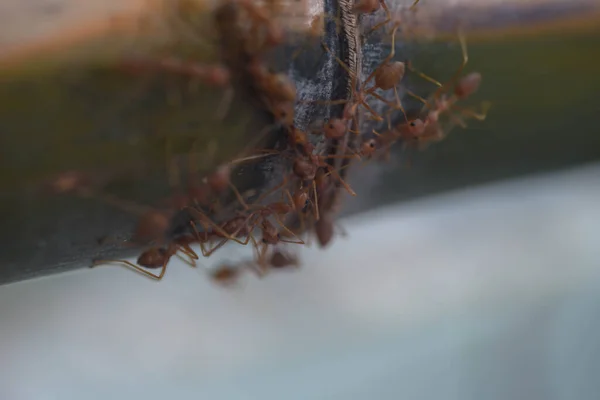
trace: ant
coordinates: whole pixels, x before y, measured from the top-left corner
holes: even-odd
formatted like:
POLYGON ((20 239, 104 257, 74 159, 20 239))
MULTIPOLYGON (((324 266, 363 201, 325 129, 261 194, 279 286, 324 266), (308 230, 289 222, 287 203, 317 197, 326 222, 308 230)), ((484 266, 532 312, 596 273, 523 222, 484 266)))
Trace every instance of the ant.
POLYGON ((282 44, 284 40, 284 32, 281 26, 277 21, 274 14, 275 9, 271 7, 257 5, 255 0, 238 0, 237 4, 245 11, 247 16, 250 21, 250 26, 248 32, 246 32, 246 51, 250 54, 257 54, 282 44))
POLYGON ((253 228, 258 226, 262 233, 262 243, 274 245, 280 242, 288 243, 305 244, 305 242, 294 234, 290 229, 285 226, 281 219, 287 215, 293 210, 293 206, 284 202, 275 202, 262 206, 252 206, 258 208, 254 211, 252 211, 252 207, 245 202, 241 196, 237 196, 246 213, 250 213, 250 216, 254 218, 253 228), (288 240, 282 238, 279 231, 269 220, 271 216, 283 230, 292 236, 296 237, 297 241, 288 240))
MULTIPOLYGON (((198 255, 190 248, 190 244, 194 243, 196 239, 192 237, 183 236, 173 240, 165 247, 153 247, 143 252, 137 259, 137 265, 127 260, 110 260, 106 259, 93 261, 92 267, 102 264, 113 263, 119 263, 124 264, 132 268, 136 271, 144 275, 159 281, 164 277, 167 265, 170 260, 177 252, 181 252, 190 258, 190 265, 195 266, 195 262, 199 259, 198 255), (160 274, 155 274, 145 269, 156 269, 161 268, 160 274)), ((201 247, 204 244, 200 243, 201 247)))
POLYGON ((101 264, 116 262, 123 263, 148 276, 160 280, 164 274, 166 266, 171 257, 180 251, 185 254, 192 260, 190 265, 200 258, 188 245, 198 242, 204 256, 206 252, 204 244, 212 240, 215 235, 209 232, 202 237, 183 236, 170 240, 166 239, 174 212, 173 210, 160 210, 139 205, 119 199, 106 193, 94 193, 90 191, 79 194, 85 198, 93 197, 98 198, 106 203, 135 214, 141 214, 129 242, 133 244, 144 245, 151 245, 152 247, 142 253, 138 258, 137 263, 146 268, 164 268, 159 275, 155 275, 128 261, 122 260, 96 260, 91 267, 101 264), (169 243, 164 246, 165 241, 169 243))
MULTIPOLYGON (((385 104, 395 109, 401 110, 407 123, 408 121, 404 107, 403 107, 398 93, 397 88, 405 74, 406 68, 406 63, 399 61, 392 61, 395 55, 395 36, 400 24, 395 24, 390 37, 392 37, 390 54, 375 68, 363 83, 365 87, 372 79, 374 81, 370 88, 365 90, 365 96, 371 95, 385 104), (395 104, 387 100, 375 92, 379 89, 386 91, 393 89, 395 101, 395 104)), ((388 115, 394 110, 390 110, 387 114, 388 118, 388 128, 391 129, 391 121, 388 115)))
POLYGON ((270 100, 278 101, 295 101, 296 97, 296 88, 292 80, 283 73, 277 73, 266 67, 262 61, 255 57, 252 57, 248 64, 247 70, 253 78, 256 84, 270 100))
POLYGON ((480 73, 476 72, 469 73, 461 78, 460 76, 467 64, 469 59, 467 49, 466 40, 461 30, 458 34, 462 55, 462 61, 460 66, 447 83, 443 84, 421 73, 420 75, 438 86, 432 97, 433 104, 410 91, 406 93, 422 102, 429 110, 425 122, 437 122, 439 118, 440 114, 448 113, 455 124, 466 127, 465 123, 460 119, 449 112, 455 110, 465 116, 472 117, 479 120, 485 120, 489 103, 483 102, 483 113, 477 113, 471 110, 460 107, 456 105, 457 102, 468 98, 478 90, 482 81, 482 77, 480 73), (448 96, 447 92, 453 87, 453 94, 448 96))
POLYGON ((137 74, 147 72, 165 72, 192 78, 198 78, 204 83, 212 86, 221 87, 228 85, 230 82, 230 74, 229 69, 221 65, 206 65, 195 62, 186 61, 171 57, 160 59, 128 58, 120 62, 120 66, 126 71, 137 74))
POLYGON ((231 286, 237 283, 242 272, 242 268, 237 267, 227 264, 223 264, 218 267, 210 271, 210 277, 214 282, 223 286, 231 286))
MULTIPOLYGON (((223 119, 229 110, 230 105, 232 101, 234 93, 231 83, 231 74, 228 68, 219 64, 208 65, 196 62, 187 61, 172 57, 167 57, 162 59, 142 58, 128 58, 121 61, 120 65, 123 70, 134 74, 164 72, 173 76, 179 76, 190 78, 193 83, 199 81, 204 84, 209 86, 221 88, 226 88, 216 113, 217 119, 223 119)), ((171 90, 169 93, 169 101, 174 102, 180 99, 179 95, 171 90)))

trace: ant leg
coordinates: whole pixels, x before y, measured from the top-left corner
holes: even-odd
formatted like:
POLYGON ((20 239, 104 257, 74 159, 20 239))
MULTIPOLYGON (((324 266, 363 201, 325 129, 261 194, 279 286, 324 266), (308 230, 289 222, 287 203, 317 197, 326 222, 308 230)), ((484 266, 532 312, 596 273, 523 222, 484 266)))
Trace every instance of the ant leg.
POLYGON ((190 264, 194 264, 192 265, 195 266, 195 261, 200 259, 199 258, 197 254, 189 245, 185 244, 181 245, 180 243, 178 246, 177 244, 177 250, 186 255, 191 260, 190 264))
POLYGON ((357 78, 356 77, 354 73, 353 73, 347 65, 329 49, 325 42, 321 43, 323 47, 339 64, 349 75, 351 77, 357 78))
POLYGON ((229 238, 223 238, 216 246, 209 250, 207 250, 201 237, 193 221, 190 221, 190 225, 191 224, 196 236, 198 239, 200 248, 203 256, 207 258, 208 257, 217 250, 227 243, 228 239, 229 238))
POLYGON ((250 236, 253 244, 253 251, 255 259, 255 263, 251 263, 251 269, 255 271, 258 277, 261 278, 267 273, 267 266, 264 261, 264 257, 261 253, 260 247, 259 243, 255 240, 253 236, 250 236))
POLYGON ((164 275, 166 268, 166 264, 164 265, 160 274, 158 275, 152 273, 126 260, 98 260, 93 263, 92 267, 94 267, 102 264, 117 263, 123 264, 146 276, 150 277, 157 280, 161 280, 164 275))
POLYGON ((379 0, 381 5, 384 10, 386 14, 386 18, 384 21, 377 24, 368 31, 364 36, 364 37, 368 36, 378 29, 385 25, 386 24, 390 21, 391 21, 391 14, 386 4, 385 0, 379 0))
MULTIPOLYGON (((209 217, 200 211, 195 209, 191 207, 186 207, 198 216, 199 221, 204 227, 208 227, 203 222, 205 222, 217 232, 225 238, 241 244, 243 245, 248 244, 240 240, 234 236, 243 228, 241 227, 237 230, 231 235, 224 231, 221 226, 212 221, 209 217)), ((252 217, 252 213, 246 221, 246 222, 252 217)), ((193 221, 190 222, 193 223, 193 221)))
POLYGON ((233 183, 229 182, 228 183, 231 189, 234 193, 239 203, 243 206, 246 211, 248 211, 250 208, 243 198, 243 197, 239 192, 239 191, 235 186, 233 183))
POLYGON ((458 35, 459 40, 461 47, 462 57, 462 61, 460 66, 454 75, 450 82, 453 84, 460 76, 461 75, 463 70, 467 64, 469 59, 467 49, 466 39, 464 33, 461 28, 460 30, 459 28, 458 35))
POLYGON ((317 222, 320 218, 320 213, 318 203, 318 197, 316 183, 313 179, 313 187, 314 201, 310 200, 313 204, 315 212, 315 219, 317 222))
POLYGON ((290 206, 291 205, 293 210, 297 212, 299 211, 297 209, 294 202, 293 197, 288 189, 287 189, 283 192, 285 193, 284 196, 288 196, 287 197, 290 202, 290 206))
POLYGON ((408 123, 407 115, 405 110, 401 103, 396 87, 394 87, 394 91, 395 99, 396 100, 395 104, 387 100, 381 96, 375 93, 372 93, 372 96, 393 108, 386 113, 386 115, 388 122, 388 129, 391 130, 391 123, 390 114, 394 112, 394 109, 398 109, 402 111, 405 121, 408 123))
MULTIPOLYGON (((454 125, 457 125, 464 129, 468 128, 467 127, 467 126, 463 119, 455 115, 450 113, 449 116, 449 117, 454 125)), ((444 138, 447 135, 443 135, 444 138)))
POLYGON ((350 195, 355 196, 356 196, 356 194, 351 188, 335 170, 333 167, 327 164, 324 168, 327 168, 332 175, 337 179, 350 195))
POLYGON ((298 242, 294 241, 288 241, 281 239, 279 240, 283 242, 290 243, 305 244, 305 242, 300 238, 286 226, 285 225, 276 214, 272 214, 275 220, 281 227, 285 231, 291 235, 299 240, 298 242))
POLYGON ((282 189, 287 183, 288 181, 288 177, 285 177, 282 183, 276 186, 267 192, 262 194, 256 201, 254 204, 259 204, 267 198, 278 190, 282 189))
POLYGON ((368 104, 365 99, 361 99, 360 101, 361 105, 367 109, 371 114, 372 118, 376 121, 382 121, 385 119, 384 118, 372 109, 368 104))
POLYGON ((251 156, 235 159, 229 162, 228 164, 232 165, 261 158, 277 154, 281 153, 280 152, 275 150, 263 150, 263 152, 264 153, 251 156))
POLYGON ((462 114, 466 116, 474 118, 480 121, 482 121, 486 119, 487 115, 487 113, 491 105, 489 102, 483 102, 482 105, 482 109, 481 113, 478 113, 470 109, 465 108, 455 105, 454 104, 451 108, 456 110, 462 114))
POLYGON ((421 108, 421 112, 426 106, 429 110, 435 110, 436 107, 429 102, 429 101, 422 97, 407 89, 406 88, 406 93, 410 96, 416 99, 424 104, 422 110, 421 108))
MULTIPOLYGON (((202 255, 205 257, 208 257, 215 251, 226 243, 228 239, 226 238, 222 239, 220 243, 214 248, 210 250, 206 250, 206 248, 204 244, 205 240, 201 237, 199 232, 196 227, 194 221, 190 221, 190 225, 192 226, 194 233, 195 237, 196 237, 200 247, 202 255)), ((202 226, 206 229, 204 225, 202 226)))
MULTIPOLYGON (((352 82, 352 89, 354 92, 354 85, 358 78, 342 60, 334 54, 324 42, 322 42, 322 45, 327 52, 331 54, 344 70, 348 73, 351 78, 352 82)), ((364 99, 361 99, 360 102, 375 118, 378 121, 383 121, 383 118, 369 106, 364 99)), ((349 100, 344 100, 337 104, 349 103, 349 100)), ((336 104, 333 102, 326 103, 331 105, 336 104)))
MULTIPOLYGON (((214 247, 207 251, 204 248, 203 251, 203 256, 206 257, 210 257, 211 255, 225 244, 227 243, 228 239, 226 238, 224 238, 214 247)), ((202 243, 201 245, 201 249, 203 247, 202 243)))
POLYGON ((459 29, 458 34, 458 38, 460 43, 462 55, 462 61, 460 66, 447 83, 439 87, 439 89, 435 92, 434 97, 437 98, 444 90, 444 88, 452 87, 458 79, 462 73, 468 62, 469 57, 468 56, 466 40, 463 30, 459 29))
POLYGON ((303 104, 310 104, 331 105, 338 105, 345 104, 349 102, 349 100, 345 99, 341 99, 339 100, 334 100, 330 101, 326 100, 304 100, 298 101, 298 103, 303 104))
POLYGON ((407 61, 405 64, 408 69, 415 74, 431 83, 432 83, 440 88, 439 90, 443 88, 445 86, 442 83, 429 76, 418 70, 413 67, 411 62, 407 61))
POLYGON ((415 0, 413 4, 410 6, 409 10, 411 10, 411 11, 415 9, 420 0, 415 0))

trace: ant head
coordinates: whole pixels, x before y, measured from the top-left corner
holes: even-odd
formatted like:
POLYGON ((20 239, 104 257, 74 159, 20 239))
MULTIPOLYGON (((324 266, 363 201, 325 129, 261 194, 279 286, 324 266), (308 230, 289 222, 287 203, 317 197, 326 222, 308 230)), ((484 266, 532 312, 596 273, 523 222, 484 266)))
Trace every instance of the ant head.
POLYGON ((362 143, 360 147, 360 155, 365 156, 367 157, 372 155, 376 150, 377 148, 377 144, 376 139, 372 138, 373 139, 369 139, 362 143))
POLYGON ((418 136, 422 134, 424 132, 425 128, 425 123, 420 119, 416 119, 409 122, 408 125, 409 132, 414 136, 418 136))
POLYGON ((342 139, 346 133, 347 129, 346 123, 342 120, 338 118, 332 118, 325 124, 324 131, 326 137, 330 139, 342 139))
POLYGON ((316 163, 318 160, 314 154, 307 159, 303 157, 297 158, 293 166, 293 170, 296 175, 301 179, 306 180, 314 180, 318 168, 316 163))
POLYGON ((306 133, 294 127, 292 127, 292 136, 293 144, 298 145, 303 145, 307 144, 308 141, 306 133))
POLYGON ((273 104, 271 110, 276 120, 282 125, 289 126, 293 125, 294 121, 294 107, 293 103, 289 102, 278 102, 273 104))
POLYGON ((281 101, 276 103, 272 105, 271 111, 276 120, 282 125, 289 126, 294 124, 294 104, 290 102, 285 102, 281 101))

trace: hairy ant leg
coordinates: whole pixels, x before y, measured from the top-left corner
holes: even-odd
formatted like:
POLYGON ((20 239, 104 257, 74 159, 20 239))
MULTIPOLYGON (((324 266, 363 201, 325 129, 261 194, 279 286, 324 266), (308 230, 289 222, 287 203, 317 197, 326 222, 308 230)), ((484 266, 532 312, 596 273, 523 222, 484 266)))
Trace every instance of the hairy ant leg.
POLYGON ((170 259, 177 251, 177 247, 171 244, 167 248, 155 247, 147 250, 140 255, 137 260, 137 265, 125 260, 98 260, 93 263, 92 268, 101 264, 115 263, 119 263, 129 267, 146 276, 157 280, 161 280, 165 274, 167 265, 170 259), (154 269, 161 268, 160 274, 155 274, 143 268, 154 269))
POLYGON ((157 280, 161 280, 164 275, 166 268, 161 270, 160 274, 155 274, 149 271, 145 270, 145 269, 126 260, 121 260, 104 259, 100 260, 96 260, 91 267, 95 267, 100 265, 109 264, 123 264, 144 275, 157 280))

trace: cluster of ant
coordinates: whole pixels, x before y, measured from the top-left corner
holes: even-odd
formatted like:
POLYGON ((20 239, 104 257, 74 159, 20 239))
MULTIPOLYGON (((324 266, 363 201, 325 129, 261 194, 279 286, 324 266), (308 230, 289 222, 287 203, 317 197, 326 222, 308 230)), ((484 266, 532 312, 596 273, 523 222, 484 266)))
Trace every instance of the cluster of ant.
MULTIPOLYGON (((164 276, 169 259, 179 253, 187 256, 192 265, 200 258, 191 245, 198 245, 204 258, 210 256, 228 242, 253 246, 256 260, 248 264, 260 277, 272 269, 298 266, 298 259, 294 254, 283 250, 283 243, 305 244, 304 236, 313 234, 321 247, 328 246, 335 234, 334 216, 339 210, 342 188, 352 195, 357 195, 344 180, 344 169, 354 160, 370 159, 379 151, 387 152, 394 142, 420 143, 438 140, 448 133, 440 125, 440 115, 449 115, 452 120, 464 126, 463 117, 486 117, 456 105, 478 89, 482 75, 473 73, 458 79, 467 59, 463 41, 463 64, 449 84, 442 84, 421 74, 440 87, 428 100, 408 91, 408 94, 423 102, 427 112, 415 119, 409 119, 400 101, 397 88, 410 65, 394 59, 394 39, 400 24, 392 19, 384 0, 359 0, 354 7, 355 14, 369 14, 384 8, 386 20, 372 28, 379 29, 392 23, 392 52, 361 83, 355 73, 323 43, 323 47, 349 74, 353 89, 349 99, 334 101, 308 100, 312 103, 344 105, 340 117, 330 118, 317 128, 306 133, 295 126, 296 87, 286 74, 272 71, 267 65, 264 56, 268 51, 284 43, 285 35, 277 17, 279 9, 273 2, 258 3, 253 0, 226 0, 214 10, 215 30, 228 33, 223 40, 223 65, 204 65, 171 58, 154 61, 130 62, 126 65, 135 69, 151 69, 202 80, 211 85, 227 88, 234 87, 235 80, 249 82, 264 108, 271 113, 279 132, 283 132, 284 145, 276 150, 256 150, 220 166, 210 174, 190 185, 186 192, 173 197, 168 210, 135 208, 140 217, 131 239, 132 244, 151 246, 137 258, 137 265, 128 261, 118 261, 149 277, 159 280, 164 276), (275 155, 289 167, 282 181, 250 204, 232 182, 232 174, 238 164, 275 155), (371 136, 361 134, 359 124, 360 108, 366 109, 371 119, 384 120, 368 103, 369 98, 384 102, 388 106, 388 130, 371 136), (231 217, 219 222, 213 220, 221 198, 229 194, 236 195, 236 208, 231 217), (188 230, 177 235, 169 235, 174 215, 182 211, 190 216, 188 230), (398 111, 404 112, 404 122, 392 127, 389 115, 398 111), (319 152, 316 147, 323 142, 336 151, 319 152), (384 92, 393 91, 394 101, 386 100, 384 92), (347 141, 348 135, 356 135, 357 141, 347 141), (454 90, 451 95, 446 94, 450 86, 454 90), (267 200, 279 194, 277 201, 267 200), (161 269, 157 275, 151 269, 161 269)), ((99 197, 123 209, 123 201, 82 188, 82 175, 66 174, 54 182, 55 189, 64 193, 76 189, 79 195, 99 197)), ((234 282, 246 267, 223 265, 212 271, 210 276, 216 281, 224 284, 234 282)), ((104 264, 115 260, 97 260, 93 265, 104 264)))

